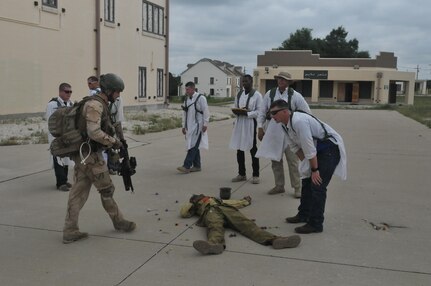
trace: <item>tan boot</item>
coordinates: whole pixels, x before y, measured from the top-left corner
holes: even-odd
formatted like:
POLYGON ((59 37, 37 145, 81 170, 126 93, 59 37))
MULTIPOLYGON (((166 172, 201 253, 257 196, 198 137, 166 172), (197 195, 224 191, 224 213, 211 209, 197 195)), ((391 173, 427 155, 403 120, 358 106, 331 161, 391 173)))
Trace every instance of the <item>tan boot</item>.
POLYGON ((75 232, 63 233, 63 242, 64 244, 68 244, 76 241, 88 238, 88 233, 84 232, 74 231, 75 232))
POLYGON ((193 247, 202 254, 206 255, 209 254, 221 254, 224 250, 224 246, 221 244, 212 244, 207 241, 201 240, 194 241, 193 246, 193 247))
POLYGON ((268 194, 272 195, 282 193, 286 192, 285 191, 284 187, 280 186, 275 186, 275 187, 268 191, 268 194))
POLYGON ((116 223, 114 223, 114 228, 119 231, 127 232, 131 232, 136 228, 136 224, 137 223, 125 220, 124 220, 121 221, 116 223))
POLYGON ((300 244, 301 240, 300 236, 296 235, 291 235, 293 236, 285 237, 279 237, 273 240, 272 245, 274 249, 294 248, 298 246, 300 244))

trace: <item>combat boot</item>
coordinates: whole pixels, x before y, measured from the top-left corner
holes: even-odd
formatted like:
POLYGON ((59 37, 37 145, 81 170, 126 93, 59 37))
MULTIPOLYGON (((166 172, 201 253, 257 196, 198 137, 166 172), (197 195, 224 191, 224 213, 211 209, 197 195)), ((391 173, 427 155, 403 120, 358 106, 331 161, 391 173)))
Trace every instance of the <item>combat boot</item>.
POLYGON ((63 242, 64 244, 68 244, 76 241, 88 238, 88 233, 84 232, 74 231, 75 232, 63 233, 63 242))
POLYGON ((206 255, 209 254, 221 254, 224 250, 224 246, 221 244, 212 244, 207 241, 202 240, 198 240, 193 242, 193 247, 202 254, 206 255))
POLYGON ((114 223, 114 228, 119 231, 128 232, 132 232, 136 227, 136 223, 134 222, 129 221, 125 220, 123 220, 116 223, 114 223))
POLYGON ((298 246, 300 244, 301 240, 300 236, 296 235, 291 235, 293 236, 283 237, 279 237, 274 239, 272 243, 273 248, 275 249, 294 248, 298 246))

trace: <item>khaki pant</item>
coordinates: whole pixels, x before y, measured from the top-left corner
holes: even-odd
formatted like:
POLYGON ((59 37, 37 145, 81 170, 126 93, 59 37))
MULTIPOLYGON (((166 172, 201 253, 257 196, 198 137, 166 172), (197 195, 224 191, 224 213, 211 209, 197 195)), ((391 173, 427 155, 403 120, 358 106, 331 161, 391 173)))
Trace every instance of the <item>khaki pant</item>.
MULTIPOLYGON (((297 190, 301 190, 301 182, 298 167, 298 162, 299 160, 296 154, 291 151, 289 147, 284 152, 288 164, 289 172, 291 187, 297 190)), ((272 161, 272 168, 274 176, 275 186, 284 188, 285 184, 285 179, 283 163, 283 159, 280 161, 272 161)))
POLYGON ((68 233, 79 231, 78 220, 80 210, 81 210, 88 198, 91 187, 94 184, 101 196, 102 205, 115 225, 124 219, 115 201, 112 196, 114 192, 115 188, 109 175, 108 169, 101 152, 92 153, 86 161, 86 164, 81 164, 81 160, 79 155, 72 157, 75 163, 74 172, 75 181, 69 193, 66 218, 63 232, 68 233))
POLYGON ((207 228, 207 233, 208 241, 213 244, 220 244, 225 245, 224 232, 225 234, 225 225, 230 228, 239 232, 243 235, 258 243, 265 245, 271 245, 273 241, 277 236, 266 231, 257 226, 255 223, 246 217, 240 212, 234 208, 223 206, 210 207, 210 208, 203 219, 204 224, 207 228))

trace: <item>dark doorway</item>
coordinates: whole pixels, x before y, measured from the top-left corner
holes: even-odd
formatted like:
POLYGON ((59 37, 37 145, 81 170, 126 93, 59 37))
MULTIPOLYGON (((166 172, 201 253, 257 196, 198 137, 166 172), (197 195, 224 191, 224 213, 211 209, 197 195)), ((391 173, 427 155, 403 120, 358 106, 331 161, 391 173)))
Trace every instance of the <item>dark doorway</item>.
POLYGON ((392 80, 389 85, 389 102, 390 104, 395 103, 396 103, 396 97, 397 87, 396 82, 392 82, 392 80))

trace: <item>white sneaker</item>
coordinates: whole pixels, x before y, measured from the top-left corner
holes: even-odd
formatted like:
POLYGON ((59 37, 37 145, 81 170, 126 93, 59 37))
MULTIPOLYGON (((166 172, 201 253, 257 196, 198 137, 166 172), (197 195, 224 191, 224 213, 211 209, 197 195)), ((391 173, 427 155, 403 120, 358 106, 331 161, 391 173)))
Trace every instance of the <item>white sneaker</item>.
POLYGON ((235 177, 230 181, 235 182, 245 181, 248 179, 246 178, 248 177, 239 175, 235 177))
POLYGON ((251 180, 252 184, 259 184, 260 182, 260 178, 258 177, 252 177, 252 182, 251 180))

